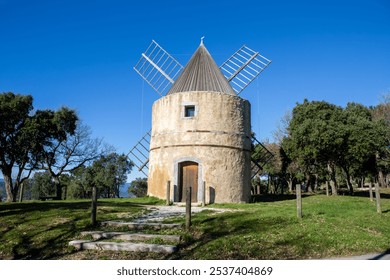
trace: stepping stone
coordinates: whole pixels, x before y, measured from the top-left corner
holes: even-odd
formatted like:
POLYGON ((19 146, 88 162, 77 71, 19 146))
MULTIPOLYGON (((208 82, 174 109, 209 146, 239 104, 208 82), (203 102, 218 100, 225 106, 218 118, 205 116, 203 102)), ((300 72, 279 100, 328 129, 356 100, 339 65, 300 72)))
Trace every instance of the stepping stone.
POLYGON ((162 229, 181 228, 181 224, 172 224, 152 223, 141 223, 127 222, 109 221, 105 221, 107 222, 102 222, 102 225, 107 226, 121 227, 124 226, 128 227, 130 229, 162 229))
POLYGON ((93 239, 100 239, 104 238, 109 239, 116 239, 130 241, 140 241, 156 239, 160 239, 164 241, 173 242, 179 242, 180 240, 180 236, 178 235, 165 235, 151 234, 133 233, 115 232, 93 231, 84 231, 86 232, 81 232, 81 236, 86 236, 91 235, 93 239))
POLYGON ((121 251, 144 252, 148 252, 165 253, 167 254, 175 252, 178 248, 176 246, 164 245, 153 244, 137 243, 128 243, 106 242, 97 242, 86 240, 74 240, 69 242, 69 246, 73 246, 79 250, 104 250, 121 251))

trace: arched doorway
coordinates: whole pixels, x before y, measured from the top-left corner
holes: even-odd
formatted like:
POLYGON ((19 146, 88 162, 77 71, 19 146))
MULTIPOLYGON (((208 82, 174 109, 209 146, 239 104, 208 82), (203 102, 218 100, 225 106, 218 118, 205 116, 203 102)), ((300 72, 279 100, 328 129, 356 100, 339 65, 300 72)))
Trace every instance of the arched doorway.
POLYGON ((198 163, 191 161, 185 161, 180 163, 179 164, 179 168, 178 197, 178 201, 180 202, 184 202, 186 201, 186 197, 187 189, 192 186, 191 198, 192 196, 192 202, 197 202, 198 200, 198 163))

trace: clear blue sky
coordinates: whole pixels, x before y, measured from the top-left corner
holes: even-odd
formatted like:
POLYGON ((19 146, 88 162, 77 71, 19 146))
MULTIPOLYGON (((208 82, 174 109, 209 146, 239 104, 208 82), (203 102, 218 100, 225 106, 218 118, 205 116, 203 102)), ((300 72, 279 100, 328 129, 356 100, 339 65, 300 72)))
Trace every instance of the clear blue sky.
MULTIPOLYGON (((323 100, 342 106, 351 101, 369 105, 376 105, 380 97, 390 90, 390 0, 321 1, 229 1, 198 0, 194 1, 126 1, 122 0, 96 1, 70 0, 66 1, 46 0, 25 1, 19 0, 0 0, 0 91, 34 95, 35 109, 56 109, 64 105, 77 110, 83 122, 91 127, 95 137, 101 137, 125 154, 150 127, 151 104, 159 97, 138 75, 132 68, 153 38, 184 65, 198 46, 201 37, 205 36, 205 45, 219 65, 243 44, 259 52, 274 62, 240 95, 252 103, 252 127, 260 139, 272 139, 272 134, 284 113, 306 98, 310 100, 323 100)), ((139 175, 135 172, 130 178, 139 175)))

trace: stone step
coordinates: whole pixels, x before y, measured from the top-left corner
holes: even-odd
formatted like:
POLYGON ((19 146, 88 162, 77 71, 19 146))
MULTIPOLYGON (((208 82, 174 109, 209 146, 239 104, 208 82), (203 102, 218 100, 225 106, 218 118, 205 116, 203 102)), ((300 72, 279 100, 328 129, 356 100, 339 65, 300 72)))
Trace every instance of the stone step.
POLYGON ((107 226, 120 227, 125 226, 131 229, 139 230, 140 229, 156 229, 156 230, 160 229, 164 229, 181 228, 182 224, 172 224, 152 223, 138 223, 130 222, 110 221, 106 221, 101 223, 103 226, 107 226))
POLYGON ((86 232, 81 232, 81 236, 86 236, 91 235, 93 239, 100 239, 104 238, 109 239, 116 239, 130 241, 141 241, 157 239, 157 238, 168 242, 180 242, 180 236, 178 235, 165 235, 151 234, 135 233, 115 232, 93 231, 84 231, 86 232))
POLYGON ((166 253, 167 254, 175 252, 178 248, 176 246, 166 245, 151 244, 139 243, 127 243, 109 242, 105 242, 101 241, 97 242, 88 240, 74 240, 69 242, 69 246, 72 246, 79 250, 104 250, 121 251, 144 252, 166 253))

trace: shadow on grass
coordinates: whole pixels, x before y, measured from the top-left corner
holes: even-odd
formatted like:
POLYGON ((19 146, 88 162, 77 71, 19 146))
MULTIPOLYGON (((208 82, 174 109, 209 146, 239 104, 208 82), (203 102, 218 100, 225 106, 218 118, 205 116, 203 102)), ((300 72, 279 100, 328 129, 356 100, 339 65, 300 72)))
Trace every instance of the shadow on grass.
MULTIPOLYGON (((369 198, 369 191, 362 191, 358 190, 360 191, 355 191, 353 195, 353 196, 360 197, 365 197, 369 198)), ((390 194, 386 193, 381 193, 380 196, 381 198, 386 199, 390 199, 390 194)), ((375 200, 375 192, 373 189, 373 195, 375 200)))
MULTIPOLYGON (((8 203, 0 204, 0 215, 4 217, 12 215, 16 215, 33 211, 41 211, 41 212, 54 210, 58 210, 65 209, 65 210, 72 209, 76 210, 85 209, 90 209, 91 205, 91 200, 83 200, 81 201, 64 201, 42 202, 12 203, 8 203)), ((119 200, 118 202, 112 201, 106 201, 103 199, 98 199, 98 206, 110 206, 118 208, 141 207, 145 205, 152 205, 159 204, 156 202, 146 203, 130 202, 132 201, 124 202, 119 200)))
POLYGON ((74 236, 77 231, 76 226, 72 223, 65 223, 67 224, 58 225, 43 229, 41 233, 53 231, 61 231, 62 233, 47 239, 36 247, 32 247, 31 244, 34 244, 33 236, 25 235, 27 236, 21 235, 21 241, 17 245, 12 248, 12 254, 13 259, 28 259, 32 260, 53 259, 63 256, 68 254, 67 245, 68 240, 74 237, 74 236))
MULTIPOLYGON (((81 231, 88 230, 96 230, 100 226, 92 227, 90 223, 90 212, 91 202, 87 200, 81 201, 63 201, 41 202, 15 203, 0 204, 0 215, 2 218, 0 222, 0 258, 11 259, 55 259, 69 254, 73 249, 68 246, 68 242, 77 237, 81 231)), ((118 201, 102 199, 98 201, 98 207, 112 207, 111 213, 139 211, 137 209, 143 208, 144 204, 127 201, 118 201)), ((104 213, 100 217, 106 217, 104 213)))
MULTIPOLYGON (((260 194, 258 195, 252 195, 252 201, 253 203, 262 202, 275 202, 289 200, 294 200, 296 199, 296 195, 294 194, 260 194)), ((302 198, 309 196, 308 194, 302 194, 302 198)))

